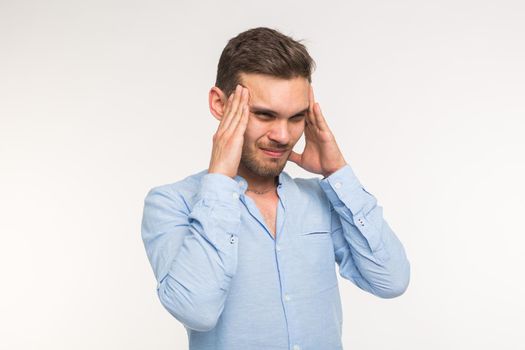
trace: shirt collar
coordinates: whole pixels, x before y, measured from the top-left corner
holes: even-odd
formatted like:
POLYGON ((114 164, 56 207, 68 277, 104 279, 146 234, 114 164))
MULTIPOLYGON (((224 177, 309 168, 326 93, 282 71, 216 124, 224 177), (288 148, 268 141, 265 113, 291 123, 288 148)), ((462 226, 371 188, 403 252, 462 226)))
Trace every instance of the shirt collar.
MULTIPOLYGON (((278 176, 278 181, 277 188, 285 188, 291 179, 290 175, 284 171, 282 171, 278 176)), ((239 175, 235 175, 234 179, 238 184, 242 194, 244 194, 248 186, 247 183, 246 179, 239 175)))

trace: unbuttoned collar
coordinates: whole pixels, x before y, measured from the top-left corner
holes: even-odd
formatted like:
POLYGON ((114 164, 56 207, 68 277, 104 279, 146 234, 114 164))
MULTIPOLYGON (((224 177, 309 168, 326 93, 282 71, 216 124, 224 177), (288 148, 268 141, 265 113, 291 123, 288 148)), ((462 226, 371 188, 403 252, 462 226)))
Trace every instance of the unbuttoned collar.
MULTIPOLYGON (((278 179, 278 181, 277 188, 281 188, 285 187, 288 182, 291 178, 285 171, 283 171, 279 174, 278 179)), ((236 175, 234 178, 236 182, 237 182, 242 193, 244 194, 248 186, 246 179, 239 175, 236 175)))

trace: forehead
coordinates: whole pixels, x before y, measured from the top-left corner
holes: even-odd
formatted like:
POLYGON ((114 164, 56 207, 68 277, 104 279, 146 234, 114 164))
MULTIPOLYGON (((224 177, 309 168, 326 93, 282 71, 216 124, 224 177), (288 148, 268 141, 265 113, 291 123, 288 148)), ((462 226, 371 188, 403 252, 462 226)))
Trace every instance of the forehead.
POLYGON ((257 106, 270 108, 282 113, 294 112, 308 107, 309 99, 309 83, 307 79, 303 77, 297 77, 289 79, 284 79, 262 74, 254 74, 240 73, 240 81, 243 86, 249 89, 250 95, 250 105, 256 104, 257 106))

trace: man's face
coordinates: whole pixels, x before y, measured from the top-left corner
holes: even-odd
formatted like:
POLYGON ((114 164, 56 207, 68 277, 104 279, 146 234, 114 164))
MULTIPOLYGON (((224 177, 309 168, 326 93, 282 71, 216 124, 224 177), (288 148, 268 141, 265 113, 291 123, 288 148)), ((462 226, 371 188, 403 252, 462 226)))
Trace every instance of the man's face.
POLYGON ((249 121, 244 136, 244 141, 241 159, 241 164, 246 168, 258 176, 271 177, 277 176, 285 167, 289 154, 303 133, 309 105, 309 83, 306 78, 300 77, 289 79, 283 79, 261 74, 251 74, 241 73, 240 81, 243 86, 249 89, 250 95, 249 104, 250 110, 249 121), (278 151, 278 153, 265 152, 264 149, 278 151))

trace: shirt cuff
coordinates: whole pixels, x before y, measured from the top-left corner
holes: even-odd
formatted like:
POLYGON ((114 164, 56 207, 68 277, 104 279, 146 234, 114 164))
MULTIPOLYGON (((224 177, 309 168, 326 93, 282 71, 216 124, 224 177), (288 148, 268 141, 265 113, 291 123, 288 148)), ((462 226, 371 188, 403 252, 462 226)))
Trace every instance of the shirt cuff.
POLYGON ((365 190, 349 164, 347 164, 324 179, 320 179, 320 185, 323 190, 334 207, 345 206, 349 208, 353 215, 355 215, 361 211, 369 200, 371 194, 365 190))
POLYGON ((241 187, 237 181, 226 175, 218 173, 206 173, 201 179, 201 186, 198 196, 206 201, 218 201, 225 204, 232 205, 239 205, 239 198, 242 190, 241 187))

